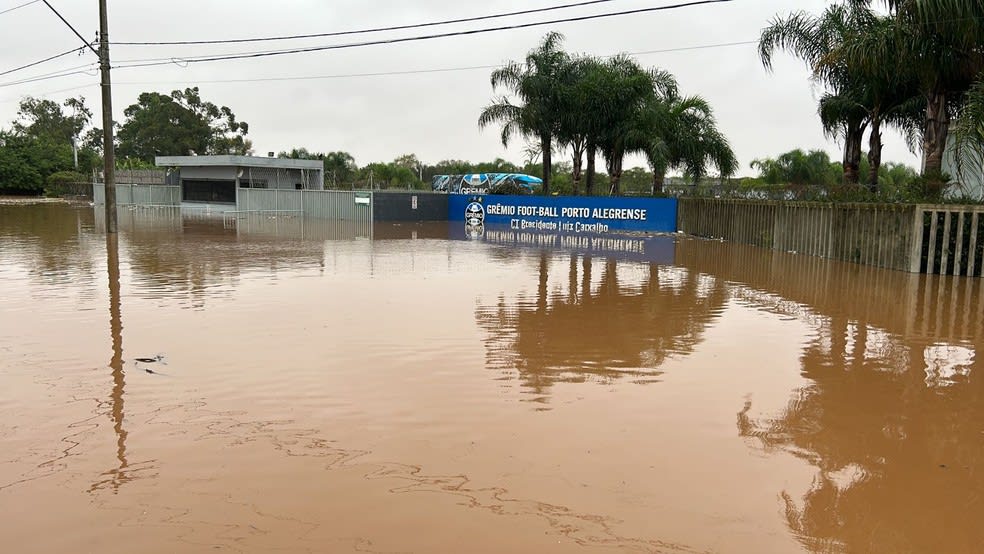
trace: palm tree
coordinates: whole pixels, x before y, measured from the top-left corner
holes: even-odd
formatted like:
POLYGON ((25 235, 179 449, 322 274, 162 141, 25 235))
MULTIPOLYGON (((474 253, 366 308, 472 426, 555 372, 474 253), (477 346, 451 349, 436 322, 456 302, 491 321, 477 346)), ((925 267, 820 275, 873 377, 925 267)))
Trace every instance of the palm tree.
MULTIPOLYGON (((959 109, 964 95, 984 72, 984 55, 980 46, 984 43, 984 4, 978 1, 956 0, 881 0, 891 9, 893 41, 884 41, 879 44, 860 44, 855 47, 858 58, 863 60, 865 68, 884 66, 886 59, 896 59, 890 70, 908 74, 914 79, 925 101, 924 118, 920 129, 923 157, 923 173, 932 187, 930 193, 941 194, 943 184, 942 165, 951 119, 959 109)), ((851 0, 855 4, 870 4, 870 0, 851 0)))
POLYGON ((570 60, 562 74, 561 91, 560 127, 558 131, 557 142, 571 151, 573 191, 574 196, 578 194, 582 173, 582 166, 585 154, 589 154, 588 163, 588 180, 586 192, 590 196, 593 192, 594 162, 595 139, 603 130, 599 127, 601 120, 597 115, 602 109, 599 101, 606 78, 603 63, 594 57, 582 56, 570 60))
POLYGON ((604 156, 611 183, 610 195, 618 195, 623 160, 626 153, 644 150, 649 141, 650 129, 644 124, 646 107, 656 93, 675 93, 677 83, 670 73, 660 70, 645 70, 629 57, 621 55, 611 58, 604 66, 607 77, 595 100, 605 108, 597 113, 598 134, 596 143, 604 156))
POLYGON ((544 194, 549 194, 550 177, 552 168, 551 158, 553 142, 560 128, 561 86, 564 71, 569 65, 569 56, 562 49, 563 35, 553 32, 545 36, 538 47, 528 53, 524 63, 511 62, 493 72, 490 78, 493 89, 503 87, 518 99, 519 103, 513 104, 506 95, 485 108, 479 118, 479 126, 483 128, 495 123, 502 124, 501 138, 503 145, 507 146, 512 137, 517 134, 537 140, 542 156, 544 194))
POLYGON ((785 50, 804 60, 813 72, 813 78, 827 87, 828 91, 821 101, 819 110, 825 133, 844 139, 844 181, 849 184, 858 184, 863 135, 870 120, 865 104, 864 82, 853 64, 853 59, 837 54, 845 42, 862 33, 872 21, 872 14, 858 0, 849 3, 829 6, 820 17, 804 12, 793 13, 785 18, 777 18, 760 34, 759 53, 764 66, 771 71, 773 54, 777 50, 785 50))
POLYGON ((672 168, 682 168, 697 181, 706 173, 708 165, 715 165, 722 177, 732 175, 737 169, 737 160, 726 138, 717 128, 711 109, 706 100, 699 96, 680 97, 674 87, 662 95, 655 95, 649 99, 642 116, 644 123, 649 129, 648 140, 642 150, 653 173, 652 194, 661 193, 667 171, 672 168))

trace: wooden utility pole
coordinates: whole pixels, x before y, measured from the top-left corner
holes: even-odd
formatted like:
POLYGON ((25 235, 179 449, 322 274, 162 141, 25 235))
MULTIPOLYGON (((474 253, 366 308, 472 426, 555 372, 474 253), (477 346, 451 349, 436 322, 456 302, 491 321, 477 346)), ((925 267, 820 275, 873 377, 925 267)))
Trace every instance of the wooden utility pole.
POLYGON ((107 233, 117 233, 117 213, 115 171, 115 154, 111 88, 107 6, 107 0, 99 0, 100 30, 99 36, 100 40, 99 57, 100 62, 103 127, 104 175, 106 226, 107 233))

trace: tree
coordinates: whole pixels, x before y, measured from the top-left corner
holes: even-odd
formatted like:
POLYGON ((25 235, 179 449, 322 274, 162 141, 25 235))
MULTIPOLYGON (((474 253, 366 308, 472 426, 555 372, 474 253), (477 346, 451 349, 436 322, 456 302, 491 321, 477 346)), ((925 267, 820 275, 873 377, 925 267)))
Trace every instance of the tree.
POLYGON ((248 131, 248 124, 237 120, 230 108, 202 100, 197 87, 173 91, 170 95, 153 92, 141 93, 137 102, 123 110, 126 121, 121 127, 118 134, 120 156, 140 158, 153 163, 155 156, 166 155, 217 154, 248 154, 253 146, 245 136, 248 131))
POLYGON ((610 195, 620 195, 619 185, 624 157, 627 152, 646 150, 651 141, 652 126, 645 123, 645 111, 647 103, 657 94, 666 94, 676 87, 676 81, 670 73, 659 70, 644 71, 633 59, 626 56, 614 56, 604 64, 606 75, 604 86, 599 92, 597 100, 608 108, 597 113, 600 134, 595 142, 599 147, 605 159, 610 181, 610 195))
POLYGON ((38 138, 7 132, 0 132, 0 189, 11 191, 33 193, 41 192, 48 176, 56 172, 73 169, 73 160, 71 146, 64 143, 58 143, 44 137, 38 138))
MULTIPOLYGON (((898 62, 892 69, 912 75, 926 102, 921 130, 923 161, 923 174, 927 179, 933 195, 940 195, 943 186, 942 161, 947 147, 950 123, 952 118, 975 83, 984 79, 984 56, 980 47, 984 42, 984 4, 978 1, 946 0, 881 0, 890 8, 893 18, 893 42, 881 44, 881 48, 872 48, 868 45, 857 45, 869 66, 879 66, 881 58, 889 54, 888 48, 896 48, 898 62)), ((867 4, 871 0, 854 0, 867 4)))
POLYGON ((785 18, 775 18, 760 36, 759 53, 763 64, 768 70, 772 70, 772 56, 776 50, 785 50, 802 59, 813 72, 813 78, 829 89, 821 100, 819 112, 826 133, 844 139, 844 157, 843 162, 844 182, 857 185, 864 130, 869 123, 868 112, 863 106, 864 98, 862 80, 855 66, 848 64, 855 59, 836 55, 836 50, 854 35, 864 32, 863 27, 870 23, 869 11, 857 3, 830 5, 820 17, 804 12, 793 13, 785 18))
POLYGON ((479 116, 479 124, 481 128, 497 123, 502 125, 501 139, 506 147, 513 136, 518 134, 536 140, 542 157, 544 194, 550 194, 551 157, 553 142, 560 128, 561 111, 560 84, 563 72, 568 64, 568 55, 560 48, 564 37, 558 33, 548 33, 537 48, 528 53, 524 63, 511 62, 493 72, 490 79, 493 89, 504 88, 520 102, 515 104, 507 95, 486 107, 479 116))
POLYGON ((306 148, 302 147, 278 153, 279 157, 295 159, 318 160, 323 161, 325 185, 330 188, 337 188, 341 183, 352 182, 358 169, 352 156, 346 152, 334 152, 326 153, 310 151, 306 148))
POLYGON ((0 134, 0 191, 21 193, 28 192, 39 193, 43 187, 44 180, 40 172, 36 169, 16 146, 22 146, 11 143, 17 139, 6 134, 0 134))
POLYGON ((17 117, 13 124, 13 131, 17 134, 37 139, 45 139, 70 145, 90 123, 92 114, 86 106, 84 97, 70 98, 64 102, 63 106, 71 109, 72 113, 68 115, 64 113, 60 105, 50 100, 27 97, 20 102, 17 117))
POLYGON ((718 130, 710 107, 706 100, 699 96, 682 97, 673 86, 663 94, 649 98, 641 116, 643 124, 649 127, 648 142, 644 144, 642 150, 652 170, 651 192, 656 195, 662 191, 668 169, 682 169, 694 179, 695 185, 706 173, 709 165, 715 166, 722 177, 732 176, 737 169, 737 160, 725 136, 718 130))
POLYGON ((560 99, 562 104, 560 112, 561 118, 556 141, 563 146, 570 148, 572 165, 572 194, 577 195, 582 175, 582 166, 585 154, 590 152, 589 159, 589 182, 586 193, 591 195, 593 187, 594 160, 596 145, 592 142, 600 135, 597 102, 599 90, 604 78, 602 66, 598 59, 585 56, 571 59, 562 73, 560 99))
POLYGON ((830 186, 837 182, 838 176, 831 171, 832 163, 827 153, 819 150, 813 150, 805 152, 799 148, 782 154, 776 158, 755 159, 751 164, 751 168, 759 170, 760 177, 766 184, 787 184, 801 186, 811 185, 818 186, 830 186))
POLYGON ((331 183, 333 187, 337 187, 344 183, 351 183, 355 178, 358 167, 353 156, 347 152, 341 151, 333 151, 325 154, 323 159, 325 175, 326 180, 331 179, 331 183))

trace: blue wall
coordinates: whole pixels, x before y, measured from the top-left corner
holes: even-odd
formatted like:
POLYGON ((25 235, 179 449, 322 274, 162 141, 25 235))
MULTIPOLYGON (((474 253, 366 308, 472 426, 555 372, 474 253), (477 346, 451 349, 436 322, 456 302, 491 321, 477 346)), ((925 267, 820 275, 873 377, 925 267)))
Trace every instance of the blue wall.
POLYGON ((519 230, 566 233, 585 233, 602 234, 615 231, 676 232, 677 200, 669 198, 588 197, 563 197, 450 194, 449 199, 449 221, 463 221, 467 225, 484 225, 519 230))

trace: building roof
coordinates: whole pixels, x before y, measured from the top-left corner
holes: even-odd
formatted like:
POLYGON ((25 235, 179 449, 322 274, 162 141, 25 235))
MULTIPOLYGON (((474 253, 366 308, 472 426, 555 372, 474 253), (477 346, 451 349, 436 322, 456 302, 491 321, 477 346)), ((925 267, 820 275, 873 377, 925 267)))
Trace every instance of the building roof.
POLYGON ((155 156, 155 164, 159 167, 249 167, 287 169, 299 169, 314 170, 323 168, 323 162, 319 160, 308 160, 249 156, 231 155, 210 155, 206 156, 155 156))

